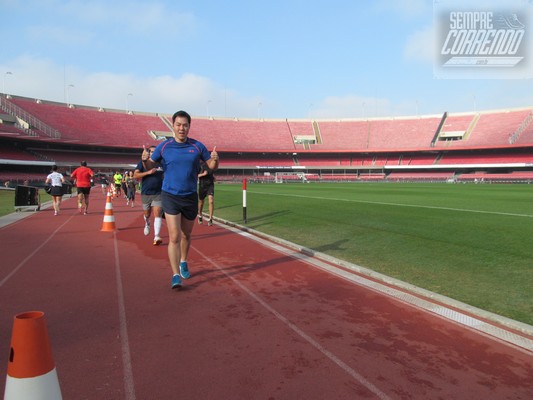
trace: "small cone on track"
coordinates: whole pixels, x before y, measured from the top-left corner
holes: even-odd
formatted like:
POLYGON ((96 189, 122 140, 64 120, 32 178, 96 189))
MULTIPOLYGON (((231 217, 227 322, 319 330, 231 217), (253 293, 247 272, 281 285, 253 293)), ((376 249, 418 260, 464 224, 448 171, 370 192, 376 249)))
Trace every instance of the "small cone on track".
POLYGON ((116 230, 115 219, 113 212, 113 207, 110 194, 109 192, 106 199, 106 203, 103 222, 102 226, 101 231, 111 232, 116 230))
POLYGON ((4 400, 26 399, 39 400, 61 400, 62 397, 51 349, 43 312, 37 311, 31 311, 15 315, 14 321, 4 397, 4 400))

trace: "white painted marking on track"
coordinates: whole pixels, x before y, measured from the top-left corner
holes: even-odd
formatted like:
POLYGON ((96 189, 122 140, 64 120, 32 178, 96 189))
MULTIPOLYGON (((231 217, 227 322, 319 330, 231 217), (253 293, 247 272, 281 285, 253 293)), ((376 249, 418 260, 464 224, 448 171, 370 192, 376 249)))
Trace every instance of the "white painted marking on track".
MULTIPOLYGON (((466 314, 437 304, 429 300, 424 299, 407 292, 372 280, 338 267, 333 263, 324 261, 319 258, 317 252, 313 252, 314 255, 307 255, 302 252, 303 248, 286 241, 281 241, 287 245, 283 246, 263 237, 231 227, 226 228, 242 236, 260 243, 264 246, 283 254, 287 255, 330 273, 379 293, 384 294, 411 306, 427 311, 447 320, 452 321, 472 329, 479 333, 488 335, 526 350, 533 351, 533 340, 505 329, 470 316, 466 314)), ((354 271, 365 269, 357 265, 343 262, 344 267, 354 271)), ((329 260, 334 258, 328 256, 329 260)))
POLYGON ((114 230, 113 236, 115 259, 115 268, 117 284, 117 292, 118 304, 121 347, 122 357, 124 368, 124 377, 125 399, 128 400, 135 400, 136 398, 133 375, 128 333, 127 326, 125 304, 120 264, 119 247, 116 232, 114 230))
POLYGON ((386 400, 391 399, 377 387, 344 362, 338 357, 320 344, 287 318, 272 307, 255 293, 224 270, 222 266, 211 259, 197 249, 191 246, 196 252, 208 262, 223 273, 227 277, 258 303, 275 316, 279 320, 332 361, 347 373, 354 379, 373 393, 380 399, 386 400))
POLYGON ((3 279, 0 282, 0 288, 14 275, 36 254, 51 240, 53 239, 57 232, 67 224, 72 218, 72 216, 67 219, 64 223, 57 227, 47 239, 25 258, 3 279))

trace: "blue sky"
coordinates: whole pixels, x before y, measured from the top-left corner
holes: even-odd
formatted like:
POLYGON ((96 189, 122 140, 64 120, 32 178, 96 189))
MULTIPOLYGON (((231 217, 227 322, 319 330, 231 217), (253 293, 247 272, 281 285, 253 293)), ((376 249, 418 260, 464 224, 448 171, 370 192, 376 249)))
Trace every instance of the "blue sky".
MULTIPOLYGON (((110 108, 167 113, 183 108, 196 116, 290 119, 325 118, 339 119, 427 114, 533 106, 533 81, 529 79, 437 79, 434 75, 433 31, 434 19, 432 0, 376 0, 372 1, 336 0, 321 2, 312 0, 228 1, 135 0, 129 1, 0 0, 1 19, 0 30, 1 43, 0 62, 3 89, 8 93, 35 98, 110 108)), ((523 7, 533 8, 533 1, 523 0, 523 7)), ((471 1, 477 7, 485 1, 471 1)))

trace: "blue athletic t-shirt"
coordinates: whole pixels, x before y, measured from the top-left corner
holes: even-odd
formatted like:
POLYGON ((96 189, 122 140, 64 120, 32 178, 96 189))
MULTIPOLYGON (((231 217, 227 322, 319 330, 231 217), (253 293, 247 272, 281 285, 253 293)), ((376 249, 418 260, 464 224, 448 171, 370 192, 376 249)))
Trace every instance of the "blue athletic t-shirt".
MULTIPOLYGON (((142 178, 141 189, 141 194, 150 195, 160 194, 161 193, 163 178, 163 170, 158 164, 156 167, 158 170, 154 173, 146 176, 142 178)), ((142 160, 137 165, 135 169, 142 173, 146 172, 142 160)))
POLYGON ((207 161, 211 158, 210 153, 202 143, 192 138, 188 138, 185 143, 178 142, 173 138, 169 138, 157 146, 151 155, 152 160, 161 164, 164 172, 164 176, 162 190, 175 195, 186 196, 193 194, 197 192, 197 177, 200 166, 200 160, 207 161))

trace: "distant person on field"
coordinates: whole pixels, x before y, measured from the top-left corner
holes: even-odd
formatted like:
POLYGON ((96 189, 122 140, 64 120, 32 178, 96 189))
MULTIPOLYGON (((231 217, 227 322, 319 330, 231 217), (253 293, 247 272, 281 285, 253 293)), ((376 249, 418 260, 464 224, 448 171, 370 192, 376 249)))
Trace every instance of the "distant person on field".
POLYGON ((60 212, 60 207, 62 199, 63 191, 62 185, 65 183, 65 179, 63 175, 57 171, 58 168, 56 164, 52 168, 52 172, 48 175, 45 181, 46 184, 51 186, 51 190, 49 194, 52 196, 52 200, 54 212, 54 215, 58 215, 60 212))
POLYGON ((123 177, 121 173, 118 171, 116 171, 113 177, 113 180, 115 188, 115 194, 118 198, 119 197, 121 193, 121 189, 123 177))
POLYGON ((124 195, 124 198, 127 199, 127 189, 126 180, 128 176, 128 172, 126 171, 124 171, 122 180, 121 184, 121 188, 124 195))
POLYGON ((77 189, 78 205, 79 213, 88 214, 89 200, 90 192, 94 175, 94 173, 91 169, 87 167, 86 161, 82 161, 81 166, 77 168, 72 172, 71 176, 77 189))
POLYGON ((133 171, 129 171, 125 179, 126 188, 127 192, 127 205, 131 205, 131 207, 134 207, 135 198, 137 186, 137 181, 135 180, 133 171))
POLYGON ((105 196, 107 193, 107 187, 109 183, 108 179, 107 179, 106 175, 101 175, 100 179, 101 189, 102 187, 102 192, 105 196))
MULTIPOLYGON (((151 224, 150 219, 153 209, 154 219, 154 236, 153 245, 158 247, 162 242, 160 234, 162 223, 162 211, 161 194, 163 179, 163 170, 159 164, 155 164, 154 168, 146 169, 145 162, 141 160, 137 165, 134 172, 134 177, 141 180, 141 197, 145 223, 144 230, 144 236, 150 235, 151 224)), ((150 154, 154 151, 156 146, 152 146, 142 151, 143 153, 150 154)))
POLYGON ((168 139, 156 146, 155 150, 151 154, 145 149, 142 155, 142 159, 146 164, 147 169, 155 168, 157 162, 161 164, 164 174, 161 198, 169 236, 168 253, 173 275, 171 283, 172 288, 181 288, 181 278, 188 279, 190 276, 187 259, 191 241, 191 236, 198 210, 198 196, 197 189, 198 173, 201 161, 206 162, 211 170, 218 169, 218 154, 215 147, 211 154, 203 143, 188 137, 191 123, 191 116, 186 111, 177 111, 172 117, 172 123, 173 137, 168 139))
POLYGON ((215 177, 212 170, 208 167, 206 163, 201 164, 200 172, 198 175, 198 180, 199 184, 198 191, 199 202, 198 203, 198 223, 201 224, 203 223, 203 214, 204 201, 207 196, 208 200, 208 205, 209 215, 208 224, 210 227, 213 223, 214 205, 215 177))

